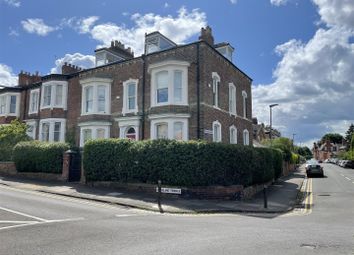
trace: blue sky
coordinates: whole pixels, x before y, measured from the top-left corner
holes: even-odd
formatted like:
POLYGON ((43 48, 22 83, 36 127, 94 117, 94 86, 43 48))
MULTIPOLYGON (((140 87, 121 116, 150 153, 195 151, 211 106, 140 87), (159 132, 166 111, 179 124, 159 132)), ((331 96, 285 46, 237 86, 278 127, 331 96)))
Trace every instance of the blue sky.
POLYGON ((98 47, 109 43, 111 39, 117 39, 130 46, 140 55, 144 33, 158 29, 178 43, 194 42, 199 36, 200 26, 211 25, 216 42, 226 41, 235 47, 234 63, 253 79, 253 115, 268 124, 268 103, 280 103, 279 107, 274 110, 274 124, 285 136, 290 137, 296 132, 298 142, 310 144, 313 140, 318 139, 326 132, 345 132, 354 117, 353 108, 354 95, 353 74, 347 70, 354 70, 354 49, 353 44, 354 16, 354 1, 350 0, 229 0, 207 1, 203 0, 183 1, 135 1, 105 1, 99 0, 49 1, 0 0, 0 83, 10 85, 16 82, 16 75, 22 70, 44 74, 60 71, 60 65, 65 61, 85 67, 92 67, 94 50, 98 47), (324 100, 330 101, 330 109, 321 108, 324 100))

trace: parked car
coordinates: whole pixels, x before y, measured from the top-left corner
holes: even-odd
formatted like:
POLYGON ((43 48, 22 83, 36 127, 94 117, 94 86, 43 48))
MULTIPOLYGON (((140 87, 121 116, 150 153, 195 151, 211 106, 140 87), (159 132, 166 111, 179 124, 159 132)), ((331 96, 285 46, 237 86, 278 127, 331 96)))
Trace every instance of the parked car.
POLYGON ((308 177, 315 175, 318 175, 322 177, 324 177, 324 173, 323 168, 316 159, 312 159, 308 161, 307 161, 305 166, 307 178, 308 177))
POLYGON ((350 168, 354 169, 354 161, 350 160, 345 160, 345 161, 342 166, 346 168, 350 168))

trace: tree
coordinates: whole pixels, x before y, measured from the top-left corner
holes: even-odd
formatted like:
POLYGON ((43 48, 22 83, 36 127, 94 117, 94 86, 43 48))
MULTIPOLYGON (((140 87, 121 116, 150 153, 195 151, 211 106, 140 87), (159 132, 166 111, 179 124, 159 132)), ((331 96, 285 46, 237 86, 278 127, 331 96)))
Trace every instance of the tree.
POLYGON ((13 149, 16 144, 21 141, 26 141, 30 140, 30 139, 26 133, 27 129, 27 125, 23 123, 22 123, 18 120, 14 120, 10 123, 12 124, 0 126, 0 161, 8 161, 12 160, 12 155, 13 149))
POLYGON ((337 133, 328 133, 324 135, 321 139, 321 144, 325 143, 327 140, 331 142, 332 143, 338 143, 336 144, 342 143, 343 139, 344 139, 343 136, 337 133))
POLYGON ((290 162, 292 155, 292 151, 293 147, 292 140, 289 139, 284 137, 279 137, 281 138, 278 138, 270 140, 265 140, 263 143, 268 146, 274 148, 279 149, 281 150, 283 155, 283 159, 288 162, 290 162))
POLYGON ((298 154, 302 156, 306 159, 311 159, 313 156, 311 150, 306 146, 304 147, 296 147, 295 150, 298 154))
POLYGON ((352 122, 348 129, 345 135, 345 139, 348 145, 350 144, 352 136, 353 136, 354 132, 354 125, 352 122))

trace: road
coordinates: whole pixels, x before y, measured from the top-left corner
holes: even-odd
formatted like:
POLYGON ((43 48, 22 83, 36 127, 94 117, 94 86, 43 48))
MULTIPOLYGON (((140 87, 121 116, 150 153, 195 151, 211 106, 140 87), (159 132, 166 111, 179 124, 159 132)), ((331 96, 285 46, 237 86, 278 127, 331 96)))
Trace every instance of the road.
POLYGON ((307 179, 305 202, 312 205, 284 215, 268 214, 247 215, 236 214, 196 215, 164 215, 131 209, 112 205, 37 192, 20 190, 0 185, 0 255, 15 254, 155 254, 301 254, 354 254, 354 170, 341 168, 334 165, 324 164, 326 178, 315 178, 307 179))

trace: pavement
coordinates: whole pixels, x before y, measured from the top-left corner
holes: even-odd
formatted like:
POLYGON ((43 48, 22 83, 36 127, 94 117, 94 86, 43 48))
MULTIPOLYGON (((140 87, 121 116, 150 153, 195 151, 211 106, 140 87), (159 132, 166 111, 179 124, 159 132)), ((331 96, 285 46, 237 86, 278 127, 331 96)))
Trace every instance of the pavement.
POLYGON ((268 207, 264 209, 264 199, 263 192, 256 194, 253 199, 241 201, 227 200, 209 200, 193 199, 171 198, 162 197, 160 205, 157 201, 157 196, 150 194, 125 191, 114 189, 92 187, 79 183, 62 182, 31 180, 22 178, 5 176, 0 176, 0 184, 19 189, 35 191, 101 202, 113 204, 162 213, 177 213, 181 214, 206 213, 286 213, 294 209, 301 199, 300 192, 302 186, 305 178, 305 172, 303 166, 289 175, 281 178, 268 187, 267 192, 267 197, 268 207))

